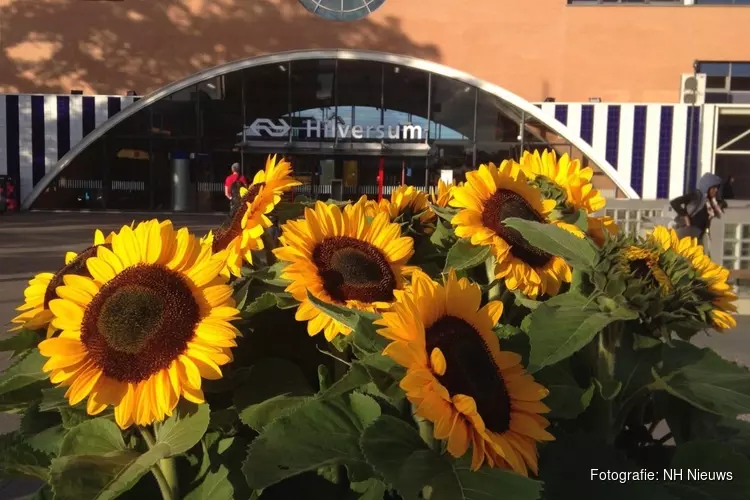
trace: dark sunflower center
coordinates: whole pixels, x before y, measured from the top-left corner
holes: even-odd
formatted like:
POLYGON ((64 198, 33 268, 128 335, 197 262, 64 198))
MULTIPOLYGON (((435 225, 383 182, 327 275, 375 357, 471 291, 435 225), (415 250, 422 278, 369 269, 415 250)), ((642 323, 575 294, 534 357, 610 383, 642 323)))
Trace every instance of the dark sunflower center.
MULTIPOLYGON (((86 266, 86 260, 97 255, 97 244, 84 250, 70 263, 66 265, 55 274, 51 280, 46 290, 44 298, 44 308, 48 309, 50 301, 57 298, 56 291, 57 287, 64 285, 63 277, 68 274, 72 274, 76 275, 85 276, 90 278, 91 276, 86 266)), ((111 249, 111 244, 103 244, 106 248, 111 249)))
POLYGON ((171 362, 186 350, 188 341, 193 338, 195 328, 200 319, 200 306, 194 297, 189 284, 177 273, 160 265, 139 265, 126 269, 104 285, 85 310, 82 326, 81 339, 94 362, 103 370, 104 374, 119 381, 136 383, 169 366, 171 362))
POLYGON ((436 321, 433 325, 426 329, 426 343, 428 355, 435 348, 440 348, 446 360, 447 368, 443 376, 436 376, 441 384, 445 386, 452 395, 461 394, 472 397, 476 403, 478 412, 489 430, 502 434, 509 428, 511 411, 510 400, 504 381, 487 346, 478 332, 468 322, 453 316, 444 316, 436 321))
POLYGON ((212 247, 214 253, 225 249, 233 239, 241 234, 242 230, 242 220, 248 209, 248 204, 252 202, 265 184, 259 183, 250 186, 247 193, 241 199, 230 214, 228 220, 219 227, 215 232, 212 247))
POLYGON ((516 229, 506 226, 502 221, 514 217, 537 222, 545 221, 522 196, 510 190, 498 189, 485 203, 482 215, 483 225, 493 230, 511 246, 510 252, 516 257, 531 266, 536 268, 543 267, 552 259, 552 255, 530 245, 516 229))
POLYGON ((349 300, 356 300, 366 302, 389 301, 393 300, 393 291, 396 287, 396 280, 389 263, 381 251, 369 243, 349 237, 333 237, 324 239, 314 248, 312 257, 323 283, 324 288, 333 300, 343 303, 349 300))
POLYGON ((159 327, 162 319, 164 308, 164 300, 151 289, 138 285, 128 285, 116 290, 102 305, 97 322, 97 329, 106 339, 109 346, 118 351, 132 354, 136 354, 141 351, 145 342, 159 327))
POLYGON ((646 259, 639 259, 635 260, 632 260, 628 263, 631 274, 636 278, 641 279, 648 279, 653 277, 651 270, 646 259))

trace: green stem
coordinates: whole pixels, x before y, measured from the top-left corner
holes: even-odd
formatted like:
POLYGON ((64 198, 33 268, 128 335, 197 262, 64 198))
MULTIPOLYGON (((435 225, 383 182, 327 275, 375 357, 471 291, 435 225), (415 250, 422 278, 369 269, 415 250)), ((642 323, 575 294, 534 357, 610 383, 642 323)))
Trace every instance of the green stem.
MULTIPOLYGON (((616 381, 615 373, 616 369, 616 363, 615 350, 620 332, 610 325, 599 333, 597 340, 597 351, 596 370, 597 378, 603 387, 611 387, 616 381)), ((618 430, 614 427, 616 418, 613 399, 606 400, 602 398, 603 428, 604 433, 607 443, 613 444, 618 430)))
MULTIPOLYGON (((150 469, 157 482, 163 499, 166 500, 175 500, 179 499, 177 470, 175 461, 172 457, 159 460, 157 464, 150 469)), ((156 440, 152 434, 147 428, 138 426, 138 429, 147 445, 149 449, 153 448, 156 444, 156 440)))
MULTIPOLYGON (((488 284, 493 282, 495 279, 495 271, 496 261, 494 256, 490 255, 485 261, 485 268, 488 281, 488 284)), ((497 284, 488 290, 488 299, 489 301, 501 299, 501 289, 500 284, 497 284)))

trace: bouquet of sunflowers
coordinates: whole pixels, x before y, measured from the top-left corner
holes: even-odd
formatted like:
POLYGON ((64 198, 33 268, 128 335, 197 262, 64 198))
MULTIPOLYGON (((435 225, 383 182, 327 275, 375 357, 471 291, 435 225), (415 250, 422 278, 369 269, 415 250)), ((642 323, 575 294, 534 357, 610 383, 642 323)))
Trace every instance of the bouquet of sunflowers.
POLYGON ((591 183, 592 170, 550 151, 478 167, 461 186, 441 185, 430 195, 407 185, 395 190, 388 201, 283 201, 283 193, 296 185, 289 162, 270 157, 224 225, 200 238, 166 220, 135 223, 107 236, 98 231, 91 247, 79 254, 69 253, 57 273, 40 273, 29 282, 13 335, 0 342, 0 350, 13 352, 13 365, 0 376, 0 408, 23 415, 19 431, 0 436, 0 474, 31 476, 44 481, 36 499, 97 500, 120 498, 209 499, 511 500, 556 499, 746 499, 750 486, 750 427, 736 416, 750 412, 750 372, 689 341, 698 331, 731 329, 735 309, 727 271, 710 260, 696 241, 659 226, 648 236, 624 236, 611 218, 594 216, 606 203, 591 183))

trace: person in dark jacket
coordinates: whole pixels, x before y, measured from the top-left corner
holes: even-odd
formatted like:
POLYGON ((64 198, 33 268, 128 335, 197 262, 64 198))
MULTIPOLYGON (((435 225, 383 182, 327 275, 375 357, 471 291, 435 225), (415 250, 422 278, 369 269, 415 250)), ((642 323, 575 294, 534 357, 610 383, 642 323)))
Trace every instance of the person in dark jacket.
POLYGON ((730 175, 725 182, 722 187, 721 200, 730 200, 735 198, 733 190, 733 185, 735 180, 734 177, 730 175))
POLYGON ((703 244, 703 239, 709 232, 711 220, 715 217, 722 217, 722 202, 718 199, 720 189, 722 185, 722 179, 715 174, 705 173, 698 182, 697 189, 691 192, 670 201, 671 208, 677 213, 675 228, 680 238, 688 236, 697 238, 699 243, 703 244))

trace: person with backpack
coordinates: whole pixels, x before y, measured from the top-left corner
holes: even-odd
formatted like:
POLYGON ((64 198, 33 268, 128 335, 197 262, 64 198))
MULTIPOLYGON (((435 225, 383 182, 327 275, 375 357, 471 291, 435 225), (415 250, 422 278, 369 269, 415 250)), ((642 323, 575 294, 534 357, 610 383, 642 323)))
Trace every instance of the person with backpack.
POLYGON ((719 191, 722 185, 722 179, 715 174, 705 173, 698 182, 697 189, 670 201, 671 208, 676 212, 674 227, 680 238, 688 236, 697 238, 699 243, 705 247, 704 238, 710 234, 709 230, 712 218, 720 218, 726 205, 719 197, 719 191))
POLYGON ((225 195, 230 203, 230 214, 234 212, 240 201, 240 187, 247 187, 248 183, 245 177, 240 172, 240 164, 235 162, 231 166, 231 173, 225 178, 225 195))

